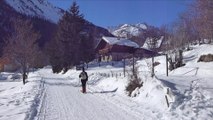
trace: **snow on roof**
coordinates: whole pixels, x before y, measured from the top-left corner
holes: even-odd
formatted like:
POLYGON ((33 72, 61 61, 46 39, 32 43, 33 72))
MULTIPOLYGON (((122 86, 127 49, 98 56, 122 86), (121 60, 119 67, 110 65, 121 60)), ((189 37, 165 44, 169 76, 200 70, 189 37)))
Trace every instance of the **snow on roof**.
POLYGON ((105 36, 101 38, 109 44, 112 45, 116 43, 117 41, 118 43, 118 38, 114 37, 105 37, 105 36))
POLYGON ((102 37, 103 40, 107 42, 107 43, 111 45, 116 45, 114 44, 118 45, 122 45, 132 47, 139 48, 139 45, 136 43, 130 40, 125 39, 121 38, 113 37, 104 37, 106 36, 102 37))

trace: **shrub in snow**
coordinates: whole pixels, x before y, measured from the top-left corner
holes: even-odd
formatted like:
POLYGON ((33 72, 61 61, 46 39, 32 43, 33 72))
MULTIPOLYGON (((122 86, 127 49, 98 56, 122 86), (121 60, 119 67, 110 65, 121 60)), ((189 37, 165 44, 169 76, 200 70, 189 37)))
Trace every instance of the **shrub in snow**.
POLYGON ((175 53, 176 54, 168 59, 169 65, 169 70, 171 71, 177 68, 181 67, 185 65, 183 62, 183 52, 184 51, 180 50, 179 51, 175 53))
MULTIPOLYGON (((128 94, 128 96, 132 96, 133 91, 136 90, 137 87, 137 89, 142 87, 143 83, 140 79, 136 79, 134 78, 133 80, 132 78, 126 87, 126 90, 128 94)), ((134 97, 136 97, 135 95, 134 97)))
MULTIPOLYGON (((142 87, 143 86, 143 82, 142 81, 138 76, 138 70, 136 67, 135 72, 135 74, 134 72, 130 79, 130 81, 126 87, 126 89, 128 96, 136 97, 137 95, 138 94, 132 96, 133 91, 137 89, 136 88, 138 89, 142 87)), ((135 94, 135 92, 133 93, 135 94)))
POLYGON ((203 55, 199 58, 198 62, 209 62, 213 61, 213 55, 211 54, 207 54, 209 55, 203 55))
POLYGON ((158 62, 154 62, 153 65, 154 67, 159 65, 161 63, 157 61, 158 62))
POLYGON ((139 87, 137 87, 133 92, 132 90, 131 97, 136 97, 140 94, 139 87))
POLYGON ((64 69, 60 66, 62 65, 57 64, 59 65, 53 65, 52 68, 53 73, 59 73, 64 69))

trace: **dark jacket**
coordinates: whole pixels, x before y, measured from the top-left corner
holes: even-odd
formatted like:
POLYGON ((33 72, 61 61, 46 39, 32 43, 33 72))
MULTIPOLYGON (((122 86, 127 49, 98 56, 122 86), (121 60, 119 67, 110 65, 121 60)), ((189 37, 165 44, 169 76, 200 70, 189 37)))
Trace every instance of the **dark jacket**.
POLYGON ((88 80, 88 76, 87 72, 83 71, 82 71, 79 76, 80 79, 82 75, 84 72, 86 75, 86 79, 81 79, 82 80, 86 80, 87 81, 88 80))

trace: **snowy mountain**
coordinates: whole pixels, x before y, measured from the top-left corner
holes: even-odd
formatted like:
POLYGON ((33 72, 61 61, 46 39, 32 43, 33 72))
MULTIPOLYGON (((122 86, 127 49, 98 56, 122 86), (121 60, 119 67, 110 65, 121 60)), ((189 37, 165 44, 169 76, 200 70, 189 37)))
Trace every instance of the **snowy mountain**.
POLYGON ((142 23, 137 23, 139 24, 124 24, 119 27, 116 29, 112 31, 111 31, 113 35, 118 36, 116 37, 121 37, 128 38, 134 36, 139 36, 141 32, 142 32, 148 28, 148 27, 147 25, 142 23))
POLYGON ((54 6, 46 0, 5 0, 8 5, 9 5, 13 8, 18 12, 22 14, 24 14, 28 16, 34 16, 48 20, 54 23, 57 23, 63 14, 64 11, 61 9, 54 6))
POLYGON ((137 24, 123 24, 119 26, 114 26, 108 27, 108 29, 114 36, 124 38, 133 40, 135 42, 141 46, 141 47, 145 45, 143 44, 146 44, 146 41, 149 39, 157 38, 159 41, 159 43, 161 43, 163 42, 165 33, 159 28, 154 26, 148 25, 144 23, 139 23, 137 24))

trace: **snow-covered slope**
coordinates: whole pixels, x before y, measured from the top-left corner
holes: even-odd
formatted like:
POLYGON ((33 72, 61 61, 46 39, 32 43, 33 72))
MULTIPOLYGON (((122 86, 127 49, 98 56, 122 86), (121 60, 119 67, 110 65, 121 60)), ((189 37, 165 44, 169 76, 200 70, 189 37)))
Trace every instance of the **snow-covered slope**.
POLYGON ((18 12, 19 12, 28 16, 34 16, 42 18, 48 20, 52 22, 57 23, 63 14, 63 10, 59 8, 55 7, 50 3, 46 0, 5 0, 9 6, 10 5, 13 8, 18 12))
POLYGON ((139 23, 134 25, 126 24, 123 25, 117 29, 113 31, 112 30, 112 34, 118 37, 122 37, 127 38, 130 36, 138 36, 142 31, 147 29, 147 25, 145 24, 139 23))
POLYGON ((186 65, 182 67, 176 69, 170 72, 168 77, 165 76, 165 69, 166 71, 165 64, 166 66, 165 60, 165 56, 162 56, 155 59, 157 61, 161 63, 160 65, 156 67, 156 73, 159 80, 166 86, 171 89, 175 97, 175 101, 173 102, 169 112, 165 115, 166 118, 173 119, 182 119, 184 120, 189 119, 204 120, 208 120, 213 119, 213 109, 212 105, 213 101, 213 80, 212 82, 213 76, 213 62, 197 62, 201 55, 213 54, 213 45, 202 45, 200 46, 192 46, 193 50, 187 51, 183 53, 183 58, 184 62, 186 65))

